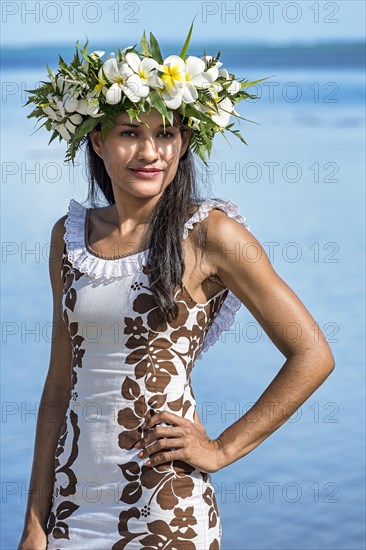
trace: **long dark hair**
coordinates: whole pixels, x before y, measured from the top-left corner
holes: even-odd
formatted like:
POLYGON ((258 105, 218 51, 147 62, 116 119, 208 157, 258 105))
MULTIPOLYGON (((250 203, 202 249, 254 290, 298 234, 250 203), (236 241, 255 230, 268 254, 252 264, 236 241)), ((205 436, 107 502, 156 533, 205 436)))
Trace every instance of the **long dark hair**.
MULTIPOLYGON (((191 152, 189 145, 179 162, 175 177, 165 190, 153 211, 147 230, 143 239, 142 249, 149 249, 148 262, 148 274, 153 295, 163 320, 170 322, 176 318, 179 310, 173 292, 177 285, 182 286, 182 278, 184 271, 184 255, 182 240, 184 225, 186 221, 192 214, 192 206, 201 202, 197 185, 197 172, 192 151, 191 152)), ((86 161, 87 177, 89 186, 87 200, 93 206, 98 206, 98 196, 100 190, 109 204, 115 204, 115 200, 111 180, 106 170, 103 160, 95 152, 88 134, 86 148, 86 161)), ((199 236, 200 249, 204 248, 206 240, 206 235, 200 223, 199 236)))

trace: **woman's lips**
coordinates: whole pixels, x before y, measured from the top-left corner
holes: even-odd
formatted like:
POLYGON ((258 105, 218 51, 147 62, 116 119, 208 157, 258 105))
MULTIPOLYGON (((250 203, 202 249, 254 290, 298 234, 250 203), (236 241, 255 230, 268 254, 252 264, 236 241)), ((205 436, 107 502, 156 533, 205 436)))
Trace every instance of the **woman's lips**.
POLYGON ((154 169, 153 170, 149 169, 150 170, 144 169, 131 169, 134 173, 142 177, 150 179, 155 177, 162 172, 162 170, 154 169))

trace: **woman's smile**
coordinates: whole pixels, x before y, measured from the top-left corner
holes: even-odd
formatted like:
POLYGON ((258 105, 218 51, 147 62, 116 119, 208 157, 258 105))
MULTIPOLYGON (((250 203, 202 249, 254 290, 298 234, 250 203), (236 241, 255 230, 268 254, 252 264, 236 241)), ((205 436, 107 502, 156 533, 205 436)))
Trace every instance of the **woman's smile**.
POLYGON ((129 168, 132 172, 140 177, 148 179, 152 179, 158 176, 159 174, 163 172, 164 171, 159 169, 153 168, 129 168))

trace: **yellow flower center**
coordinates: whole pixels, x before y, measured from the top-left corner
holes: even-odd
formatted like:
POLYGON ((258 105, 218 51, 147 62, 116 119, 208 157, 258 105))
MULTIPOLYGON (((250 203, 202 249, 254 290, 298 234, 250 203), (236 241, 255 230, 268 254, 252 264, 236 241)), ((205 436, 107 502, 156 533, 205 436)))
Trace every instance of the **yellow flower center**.
POLYGON ((177 82, 184 82, 185 78, 183 73, 180 72, 180 70, 179 65, 173 65, 169 66, 163 66, 163 70, 164 74, 161 77, 167 89, 170 90, 174 87, 174 83, 177 82))

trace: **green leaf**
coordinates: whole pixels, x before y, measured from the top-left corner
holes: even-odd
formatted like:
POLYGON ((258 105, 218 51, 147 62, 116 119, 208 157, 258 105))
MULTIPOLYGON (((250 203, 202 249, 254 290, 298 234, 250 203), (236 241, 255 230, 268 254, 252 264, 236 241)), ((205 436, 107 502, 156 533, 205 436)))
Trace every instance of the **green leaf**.
POLYGON ((192 104, 186 104, 185 111, 185 116, 190 117, 192 116, 204 122, 206 122, 211 127, 213 122, 211 117, 200 111, 199 111, 192 106, 192 104))
POLYGON ((167 118, 170 124, 173 124, 173 115, 171 111, 167 109, 167 108, 164 102, 156 90, 152 89, 150 92, 149 97, 150 97, 152 106, 155 108, 163 115, 167 118))
MULTIPOLYGON (((241 135, 238 129, 234 130, 229 129, 229 131, 241 140, 244 144, 248 145, 244 138, 241 135)), ((223 134, 225 138, 226 139, 225 135, 223 134)))
POLYGON ((131 123, 133 119, 137 117, 139 113, 139 109, 132 107, 126 109, 126 112, 129 116, 131 123))
POLYGON ((150 31, 150 49, 152 54, 154 58, 159 64, 163 64, 163 58, 157 41, 153 34, 150 31))
POLYGON ((46 64, 47 70, 48 73, 50 78, 52 79, 56 76, 55 75, 51 69, 50 68, 48 64, 46 64))
POLYGON ((82 137, 91 131, 98 123, 100 118, 88 117, 81 124, 78 128, 74 135, 74 139, 78 139, 82 137))
POLYGON ((105 139, 108 134, 110 131, 114 126, 115 119, 116 115, 116 114, 113 110, 107 114, 106 115, 101 121, 101 131, 102 139, 105 139))
POLYGON ((255 81, 247 82, 241 82, 241 89, 243 89, 261 82, 269 78, 271 78, 276 75, 271 75, 271 76, 260 79, 255 81))
POLYGON ((146 36, 145 31, 144 29, 143 35, 141 39, 140 46, 142 55, 149 57, 151 57, 151 53, 149 45, 146 36))
POLYGON ((185 60, 189 45, 193 28, 194 21, 197 14, 196 14, 193 20, 191 25, 186 39, 180 54, 178 55, 184 60, 185 60))
POLYGON ((59 53, 59 66, 61 69, 68 70, 68 66, 67 65, 59 53))
POLYGON ((61 135, 55 130, 54 130, 50 139, 48 143, 48 145, 56 138, 61 135))

